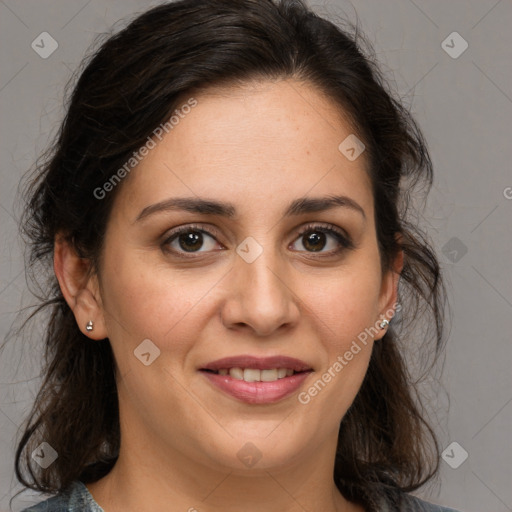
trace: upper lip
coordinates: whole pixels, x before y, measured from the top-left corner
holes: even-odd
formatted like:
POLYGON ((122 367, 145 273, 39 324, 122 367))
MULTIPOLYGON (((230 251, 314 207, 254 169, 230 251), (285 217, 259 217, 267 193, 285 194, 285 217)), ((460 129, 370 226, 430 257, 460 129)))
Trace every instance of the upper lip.
POLYGON ((286 356, 279 355, 270 357, 259 357, 248 355, 241 355, 223 358, 213 361, 199 369, 218 371, 219 369, 242 368, 261 369, 259 370, 282 368, 291 369, 297 372, 312 370, 311 366, 304 362, 298 359, 286 356))

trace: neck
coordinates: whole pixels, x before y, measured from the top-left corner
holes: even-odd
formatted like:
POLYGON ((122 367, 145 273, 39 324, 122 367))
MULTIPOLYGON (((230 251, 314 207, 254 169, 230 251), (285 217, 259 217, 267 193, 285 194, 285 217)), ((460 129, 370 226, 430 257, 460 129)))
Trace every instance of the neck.
POLYGON ((280 468, 258 469, 254 467, 243 471, 227 468, 209 467, 192 460, 179 451, 155 450, 147 444, 136 449, 125 449, 122 443, 119 459, 109 474, 97 482, 87 485, 95 500, 106 512, 129 511, 148 512, 154 510, 200 512, 234 512, 242 509, 246 512, 303 512, 307 510, 321 510, 325 512, 364 512, 363 508, 346 500, 338 490, 333 481, 333 464, 325 465, 325 453, 335 453, 331 440, 327 440, 320 448, 316 447, 315 453, 280 468))

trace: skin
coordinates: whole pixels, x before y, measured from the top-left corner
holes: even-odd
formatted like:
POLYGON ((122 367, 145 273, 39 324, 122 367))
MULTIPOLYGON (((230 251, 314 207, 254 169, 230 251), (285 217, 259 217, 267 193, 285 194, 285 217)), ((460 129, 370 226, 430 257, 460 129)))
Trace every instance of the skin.
MULTIPOLYGON (((250 405, 218 391, 197 368, 220 357, 244 354, 260 356, 285 355, 301 359, 315 369, 298 391, 305 391, 347 351, 358 335, 394 310, 403 255, 398 256, 392 271, 381 273, 374 219, 374 208, 364 154, 351 163, 337 148, 352 130, 334 104, 311 86, 291 79, 228 89, 211 89, 194 96, 199 102, 120 185, 106 233, 99 274, 89 272, 88 262, 80 259, 61 237, 55 241, 55 272, 80 329, 93 340, 109 338, 116 359, 122 442, 119 460, 108 475, 87 487, 106 512, 138 510, 207 511, 364 511, 339 493, 332 478, 339 425, 361 386, 374 343, 373 339, 307 404, 299 403, 297 393, 274 404, 250 405), (238 215, 234 219, 175 210, 161 212, 136 220, 142 209, 170 198, 192 196, 233 203, 238 215), (358 211, 343 207, 286 218, 282 214, 291 201, 303 197, 321 197, 336 194, 348 196, 363 208, 366 219, 358 211), (321 252, 312 251, 300 229, 311 222, 322 225, 329 222, 346 232, 356 247, 332 254, 340 245, 331 234, 318 243, 321 252), (177 240, 164 244, 173 228, 193 223, 216 232, 206 235, 195 253, 187 253, 177 240), (264 250, 254 262, 248 263, 235 252, 238 245, 251 235, 264 250), (144 339, 149 339, 161 350, 158 358, 145 367, 133 352, 144 339), (248 441, 254 444, 261 458, 250 468, 236 456, 248 441), (86 332, 85 324, 94 321, 94 331, 86 332), (173 255, 171 248, 190 258, 173 255)), ((381 329, 374 339, 380 339, 386 331, 381 329)))

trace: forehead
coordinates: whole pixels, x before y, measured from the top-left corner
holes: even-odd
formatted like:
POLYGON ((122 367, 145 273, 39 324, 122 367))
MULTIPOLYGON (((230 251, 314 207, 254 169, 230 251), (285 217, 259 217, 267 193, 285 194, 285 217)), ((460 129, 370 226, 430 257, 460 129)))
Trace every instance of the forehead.
POLYGON ((132 172, 120 195, 131 204, 140 207, 178 195, 209 197, 231 201, 233 196, 244 199, 240 207, 258 208, 272 200, 272 204, 280 205, 292 198, 330 193, 350 195, 365 208, 368 214, 372 214, 371 184, 367 173, 364 153, 352 162, 339 149, 340 143, 353 134, 353 130, 338 106, 310 85, 290 80, 282 80, 277 82, 261 82, 239 87, 209 89, 184 97, 177 107, 179 114, 174 117, 173 126, 143 159, 132 172), (194 108, 180 109, 180 105, 189 103, 192 97, 194 108))

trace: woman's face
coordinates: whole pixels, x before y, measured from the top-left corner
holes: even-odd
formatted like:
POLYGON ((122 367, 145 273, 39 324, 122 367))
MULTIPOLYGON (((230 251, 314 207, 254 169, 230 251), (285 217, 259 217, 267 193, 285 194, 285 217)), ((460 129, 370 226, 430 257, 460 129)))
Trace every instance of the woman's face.
POLYGON ((374 208, 364 153, 354 160, 346 157, 338 147, 353 132, 330 102, 311 87, 292 80, 216 91, 195 95, 197 104, 155 145, 121 185, 107 229, 100 273, 100 311, 116 359, 123 443, 141 446, 158 457, 182 455, 185 460, 241 472, 249 467, 279 468, 322 452, 327 445, 332 457, 340 422, 355 398, 367 369, 373 341, 369 332, 394 303, 396 282, 390 273, 382 276, 374 220, 374 208), (293 363, 280 357, 300 360, 306 372, 282 378, 284 369, 293 370, 293 363), (221 358, 241 359, 216 364, 221 358), (221 372, 204 371, 208 365, 221 372), (338 195, 346 199, 327 202, 338 195))

